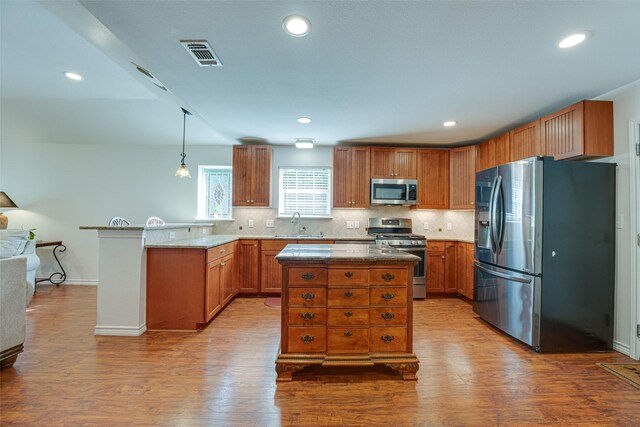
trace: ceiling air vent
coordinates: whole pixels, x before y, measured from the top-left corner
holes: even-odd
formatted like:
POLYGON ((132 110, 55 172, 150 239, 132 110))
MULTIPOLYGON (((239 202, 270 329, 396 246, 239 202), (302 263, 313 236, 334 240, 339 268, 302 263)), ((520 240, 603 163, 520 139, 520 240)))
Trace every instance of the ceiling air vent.
POLYGON ((219 59, 206 40, 181 40, 180 42, 189 53, 199 66, 203 67, 212 66, 221 67, 222 63, 219 59))

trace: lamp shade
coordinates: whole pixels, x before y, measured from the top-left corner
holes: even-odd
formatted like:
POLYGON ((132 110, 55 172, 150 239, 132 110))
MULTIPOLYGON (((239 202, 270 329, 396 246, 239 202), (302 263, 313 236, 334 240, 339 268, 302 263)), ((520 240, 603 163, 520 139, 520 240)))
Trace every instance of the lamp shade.
POLYGON ((5 192, 0 192, 0 208, 19 208, 5 192))

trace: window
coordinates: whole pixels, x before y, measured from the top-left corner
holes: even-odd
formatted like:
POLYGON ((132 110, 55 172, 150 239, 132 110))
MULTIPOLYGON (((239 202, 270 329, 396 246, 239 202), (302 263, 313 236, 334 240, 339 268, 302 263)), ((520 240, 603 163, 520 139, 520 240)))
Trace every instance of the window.
POLYGON ((198 219, 232 219, 231 191, 232 175, 232 168, 228 166, 198 166, 198 219))
POLYGON ((292 215, 296 212, 305 217, 327 217, 330 215, 331 197, 331 169, 324 167, 281 167, 279 170, 279 205, 278 214, 282 216, 287 216, 292 215))

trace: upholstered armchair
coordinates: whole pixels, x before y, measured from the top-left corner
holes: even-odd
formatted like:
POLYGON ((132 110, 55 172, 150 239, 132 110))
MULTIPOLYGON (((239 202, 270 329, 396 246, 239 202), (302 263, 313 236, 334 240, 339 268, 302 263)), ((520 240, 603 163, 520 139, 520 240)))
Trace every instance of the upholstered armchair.
POLYGON ((27 257, 13 257, 5 259, 0 259, 0 368, 12 367, 17 358, 18 354, 22 352, 25 337, 26 307, 32 296, 33 290, 26 280, 27 257))

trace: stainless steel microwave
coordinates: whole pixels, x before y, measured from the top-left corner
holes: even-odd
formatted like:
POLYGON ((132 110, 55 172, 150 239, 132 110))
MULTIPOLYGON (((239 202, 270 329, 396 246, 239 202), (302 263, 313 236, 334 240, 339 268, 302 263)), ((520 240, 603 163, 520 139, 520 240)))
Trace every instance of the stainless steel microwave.
POLYGON ((371 205, 414 205, 418 204, 417 195, 417 180, 407 179, 371 179, 371 205))

